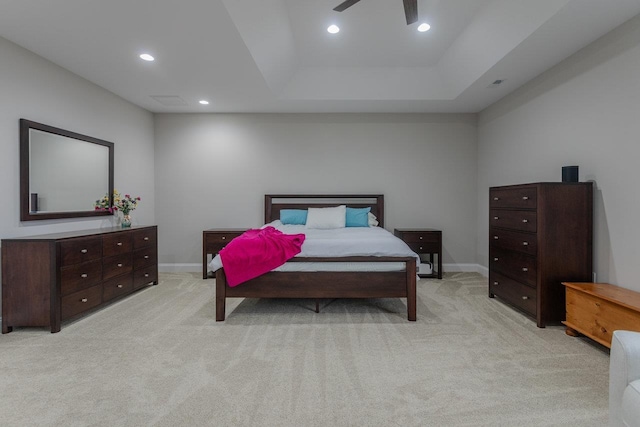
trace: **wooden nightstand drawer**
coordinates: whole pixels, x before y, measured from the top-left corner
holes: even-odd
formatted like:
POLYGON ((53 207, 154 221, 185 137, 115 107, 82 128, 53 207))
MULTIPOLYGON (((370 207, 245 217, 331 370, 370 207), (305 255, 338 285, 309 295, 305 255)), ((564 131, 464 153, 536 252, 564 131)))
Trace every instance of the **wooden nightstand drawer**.
POLYGON ((203 279, 207 279, 207 264, 209 255, 214 256, 233 239, 243 234, 248 229, 211 229, 203 231, 203 279))
POLYGON ((236 237, 240 236, 244 232, 217 232, 213 233, 208 233, 207 238, 207 244, 221 244, 225 245, 236 237))
POLYGON ((441 239, 441 232, 419 232, 401 232, 401 239, 408 243, 416 242, 414 243, 440 243, 441 239))
POLYGON ((409 247, 415 252, 419 254, 424 253, 435 253, 440 251, 440 244, 436 242, 406 242, 409 247))
POLYGON ((442 279, 442 231, 434 229, 419 229, 397 228, 394 231, 394 235, 405 242, 410 249, 421 256, 422 261, 430 263, 432 274, 418 274, 422 278, 435 278, 442 279), (428 256, 428 261, 424 259, 428 256), (435 264, 437 260, 437 269, 435 264))

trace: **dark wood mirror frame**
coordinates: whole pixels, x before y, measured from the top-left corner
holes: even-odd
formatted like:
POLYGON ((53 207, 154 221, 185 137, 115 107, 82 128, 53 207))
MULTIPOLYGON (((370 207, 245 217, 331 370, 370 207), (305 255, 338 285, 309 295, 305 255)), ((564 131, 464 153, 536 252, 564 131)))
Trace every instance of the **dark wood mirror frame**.
POLYGON ((24 119, 20 119, 20 221, 26 221, 68 218, 93 217, 113 215, 113 213, 108 211, 86 210, 88 211, 72 211, 50 212, 35 213, 30 211, 30 130, 34 129, 94 144, 105 146, 108 148, 109 163, 108 168, 109 172, 108 183, 108 193, 110 197, 110 207, 113 202, 112 198, 114 185, 114 144, 110 142, 84 135, 35 122, 24 119))

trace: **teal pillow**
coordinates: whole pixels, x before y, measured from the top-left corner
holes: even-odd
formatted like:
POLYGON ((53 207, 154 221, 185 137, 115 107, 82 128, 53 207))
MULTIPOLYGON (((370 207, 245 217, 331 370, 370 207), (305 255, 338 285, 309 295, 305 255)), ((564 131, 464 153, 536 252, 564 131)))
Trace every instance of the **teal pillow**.
POLYGON ((307 210, 297 209, 281 209, 280 212, 280 220, 283 224, 298 225, 305 225, 307 220, 307 210))
POLYGON ((346 207, 346 227, 369 227, 368 215, 371 210, 371 207, 366 208, 352 208, 346 207))

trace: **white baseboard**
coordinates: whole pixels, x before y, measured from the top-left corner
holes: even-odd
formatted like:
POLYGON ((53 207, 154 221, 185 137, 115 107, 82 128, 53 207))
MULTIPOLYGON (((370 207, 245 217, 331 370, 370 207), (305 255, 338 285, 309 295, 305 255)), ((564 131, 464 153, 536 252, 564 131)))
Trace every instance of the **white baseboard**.
MULTIPOLYGON (((158 265, 159 272, 167 272, 171 273, 182 272, 202 272, 202 264, 196 263, 165 263, 158 265)), ((488 269, 485 267, 478 264, 443 264, 443 272, 477 272, 488 278, 488 269)))
POLYGON ((202 272, 202 264, 198 263, 159 263, 158 266, 158 271, 161 272, 173 273, 182 272, 202 272))

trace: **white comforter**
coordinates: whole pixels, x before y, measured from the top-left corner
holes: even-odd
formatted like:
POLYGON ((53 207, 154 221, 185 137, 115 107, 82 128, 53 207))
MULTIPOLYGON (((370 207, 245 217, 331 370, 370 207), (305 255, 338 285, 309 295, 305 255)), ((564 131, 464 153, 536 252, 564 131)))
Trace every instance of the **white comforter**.
MULTIPOLYGON (((283 225, 281 221, 277 220, 265 225, 271 226, 287 234, 297 234, 302 233, 306 236, 301 252, 295 257, 336 257, 359 256, 400 257, 414 256, 418 265, 420 262, 419 255, 412 251, 406 243, 383 228, 377 227, 351 227, 336 229, 310 229, 302 225, 283 225)), ((215 271, 223 266, 217 254, 209 265, 211 271, 215 271)))

